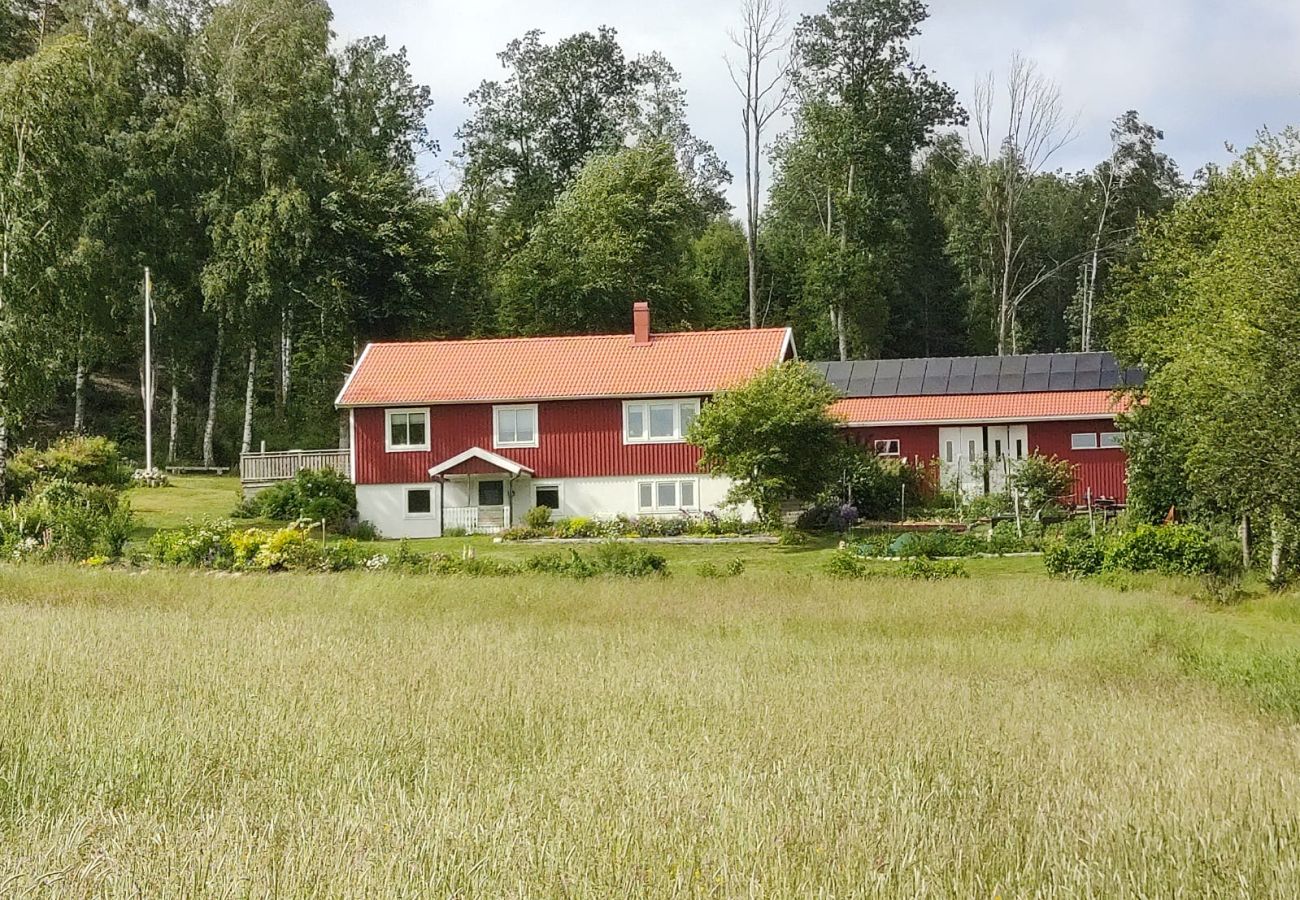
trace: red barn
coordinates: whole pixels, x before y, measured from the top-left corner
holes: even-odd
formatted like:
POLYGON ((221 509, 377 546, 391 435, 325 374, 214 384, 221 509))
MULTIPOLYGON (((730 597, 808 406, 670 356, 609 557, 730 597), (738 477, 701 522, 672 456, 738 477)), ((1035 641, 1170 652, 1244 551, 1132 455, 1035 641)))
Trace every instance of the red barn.
POLYGON ((699 472, 699 452, 683 438, 702 402, 718 390, 740 384, 762 369, 795 355, 791 331, 785 328, 651 334, 648 305, 635 305, 631 334, 368 344, 336 400, 350 415, 350 469, 357 491, 359 514, 389 537, 436 536, 451 528, 490 532, 520 521, 530 507, 548 507, 561 516, 661 515, 717 510, 724 502, 730 482, 699 472))
POLYGON ((1118 388, 1142 383, 1141 370, 1123 370, 1110 353, 1056 353, 994 357, 961 357, 814 363, 844 396, 833 408, 853 439, 883 456, 903 458, 918 466, 932 466, 943 490, 959 490, 968 497, 1003 490, 1008 473, 1018 460, 1035 453, 1070 461, 1076 467, 1075 502, 1082 503, 1087 498, 1126 501, 1126 458, 1115 419, 1119 408, 1118 388))

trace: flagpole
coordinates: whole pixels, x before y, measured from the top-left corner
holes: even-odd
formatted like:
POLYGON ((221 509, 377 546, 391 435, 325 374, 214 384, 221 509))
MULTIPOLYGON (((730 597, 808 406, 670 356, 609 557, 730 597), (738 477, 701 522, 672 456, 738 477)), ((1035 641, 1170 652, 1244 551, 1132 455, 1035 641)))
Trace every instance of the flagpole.
POLYGON ((145 436, 145 473, 153 473, 152 425, 153 385, 151 334, 152 317, 151 280, 149 267, 144 268, 144 290, 145 294, 144 313, 144 380, 145 436))

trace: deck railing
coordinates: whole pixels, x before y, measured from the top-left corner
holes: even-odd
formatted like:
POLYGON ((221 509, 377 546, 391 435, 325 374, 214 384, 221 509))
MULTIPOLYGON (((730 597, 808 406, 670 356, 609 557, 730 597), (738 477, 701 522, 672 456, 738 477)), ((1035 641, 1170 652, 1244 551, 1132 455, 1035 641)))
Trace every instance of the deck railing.
POLYGON ((319 470, 332 469, 349 476, 349 451, 345 448, 324 450, 298 450, 251 453, 242 454, 240 460, 240 478, 246 492, 251 488, 255 490, 275 482, 291 479, 301 469, 319 470))
POLYGON ((445 507, 442 512, 442 524, 444 532, 453 529, 462 529, 469 533, 497 533, 505 528, 507 507, 502 506, 481 506, 477 507, 445 507))

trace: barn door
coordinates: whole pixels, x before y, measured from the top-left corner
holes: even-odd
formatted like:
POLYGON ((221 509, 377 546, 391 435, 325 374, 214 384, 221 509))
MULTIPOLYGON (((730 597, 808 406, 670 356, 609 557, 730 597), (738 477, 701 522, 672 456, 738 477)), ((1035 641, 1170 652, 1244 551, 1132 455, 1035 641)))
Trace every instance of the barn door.
POLYGON ((943 475, 942 489, 947 490, 959 489, 965 497, 982 495, 984 491, 984 441, 983 429, 977 426, 939 428, 939 434, 941 471, 943 475))
POLYGON ((1028 454, 1027 426, 1023 425, 988 426, 989 488, 991 493, 1005 492, 1009 487, 1008 480, 1020 460, 1024 459, 1028 454))

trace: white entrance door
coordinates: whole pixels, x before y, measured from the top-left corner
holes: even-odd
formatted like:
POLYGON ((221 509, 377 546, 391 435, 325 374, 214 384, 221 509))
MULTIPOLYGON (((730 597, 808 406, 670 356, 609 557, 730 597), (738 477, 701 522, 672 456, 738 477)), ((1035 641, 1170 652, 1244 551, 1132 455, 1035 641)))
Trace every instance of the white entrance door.
POLYGON ((965 497, 982 495, 984 491, 984 464, 983 429, 977 426, 939 428, 940 457, 943 479, 942 486, 944 490, 959 489, 965 497))
POLYGON ((988 428, 989 486, 991 492, 996 493, 1006 490, 1008 476, 1014 469, 1018 461, 1027 456, 1027 425, 995 425, 988 428))

